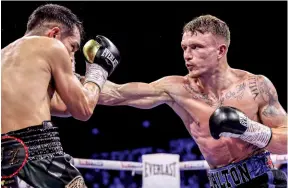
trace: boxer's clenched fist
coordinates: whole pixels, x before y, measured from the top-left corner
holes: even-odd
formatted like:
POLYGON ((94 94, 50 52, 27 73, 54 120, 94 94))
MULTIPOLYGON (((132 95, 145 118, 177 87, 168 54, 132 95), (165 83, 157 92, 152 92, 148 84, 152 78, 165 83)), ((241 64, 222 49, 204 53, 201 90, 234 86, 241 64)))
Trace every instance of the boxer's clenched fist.
POLYGON ((103 36, 99 35, 94 39, 96 40, 92 39, 87 42, 86 43, 83 48, 83 52, 85 57, 86 63, 86 71, 85 78, 86 76, 85 82, 92 82, 96 83, 99 87, 101 89, 106 81, 108 76, 111 75, 114 70, 120 62, 120 55, 119 51, 115 45, 107 38, 103 36))

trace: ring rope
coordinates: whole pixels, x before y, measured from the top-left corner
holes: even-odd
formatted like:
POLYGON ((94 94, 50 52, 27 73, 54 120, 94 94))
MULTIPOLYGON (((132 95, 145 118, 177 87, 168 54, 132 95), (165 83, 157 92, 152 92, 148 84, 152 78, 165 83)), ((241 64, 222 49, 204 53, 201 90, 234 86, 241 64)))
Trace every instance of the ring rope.
MULTIPOLYGON (((125 161, 105 160, 84 159, 78 158, 74 158, 74 165, 78 168, 98 169, 117 170, 138 171, 142 171, 142 163, 140 162, 125 161)), ((180 162, 180 170, 202 170, 209 169, 209 166, 206 160, 196 160, 194 161, 190 161, 180 162)), ((270 155, 273 164, 283 164, 287 163, 288 159, 288 155, 270 155)))

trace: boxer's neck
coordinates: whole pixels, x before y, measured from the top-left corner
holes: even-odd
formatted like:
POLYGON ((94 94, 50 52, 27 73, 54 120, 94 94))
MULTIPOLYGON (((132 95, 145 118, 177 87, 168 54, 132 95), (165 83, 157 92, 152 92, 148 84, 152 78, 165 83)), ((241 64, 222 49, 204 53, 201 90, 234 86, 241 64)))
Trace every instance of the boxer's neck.
POLYGON ((200 88, 203 89, 204 93, 212 93, 216 97, 218 98, 224 93, 222 92, 232 86, 233 83, 235 78, 235 75, 231 68, 229 66, 226 60, 225 62, 220 63, 218 67, 211 73, 206 75, 200 76, 202 77, 197 78, 197 86, 198 84, 200 88))

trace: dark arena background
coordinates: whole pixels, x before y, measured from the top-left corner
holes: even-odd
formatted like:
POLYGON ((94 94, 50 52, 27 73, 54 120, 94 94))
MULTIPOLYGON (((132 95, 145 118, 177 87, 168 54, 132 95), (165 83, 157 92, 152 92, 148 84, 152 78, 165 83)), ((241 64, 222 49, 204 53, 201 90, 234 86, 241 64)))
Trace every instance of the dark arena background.
MULTIPOLYGON (((86 34, 82 44, 97 35, 103 35, 111 39, 121 52, 122 62, 108 80, 120 84, 128 82, 151 82, 165 76, 172 75, 183 75, 187 74, 180 45, 182 33, 182 27, 194 17, 204 14, 211 14, 218 17, 226 22, 230 28, 231 34, 231 44, 228 54, 228 62, 231 67, 246 70, 253 73, 265 75, 272 81, 278 92, 280 103, 287 112, 287 2, 196 2, 190 1, 174 2, 170 1, 164 2, 130 2, 110 1, 104 2, 100 1, 90 2, 5 2, 1 1, 1 18, 1 48, 25 34, 27 19, 35 8, 45 3, 56 3, 70 8, 83 22, 86 34)), ((180 154, 180 161, 203 160, 202 156, 197 146, 187 131, 179 117, 167 106, 163 105, 147 110, 124 106, 113 107, 97 105, 92 118, 85 122, 78 121, 72 118, 60 118, 52 117, 53 122, 60 128, 60 134, 63 145, 64 151, 76 158, 119 160, 126 161, 141 161, 141 155, 148 153, 173 153, 180 154)), ((138 175, 132 176, 130 171, 123 171, 80 169, 88 186, 92 188, 104 187, 111 188, 132 188, 141 187, 142 177, 138 175)), ((208 187, 208 182, 205 170, 181 171, 181 187, 208 187)), ((81 50, 76 55, 76 71, 82 75, 86 72, 84 60, 81 50)), ((279 167, 286 172, 286 164, 279 167)))

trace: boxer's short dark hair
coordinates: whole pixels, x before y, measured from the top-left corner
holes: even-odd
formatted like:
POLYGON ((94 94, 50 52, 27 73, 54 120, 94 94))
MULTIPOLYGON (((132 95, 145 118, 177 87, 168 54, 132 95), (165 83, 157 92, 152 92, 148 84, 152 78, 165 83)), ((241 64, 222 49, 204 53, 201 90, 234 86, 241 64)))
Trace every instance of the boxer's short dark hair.
POLYGON ((230 31, 228 26, 225 22, 218 18, 214 16, 210 15, 203 15, 193 19, 189 22, 183 27, 183 32, 187 32, 189 31, 193 33, 198 32, 202 33, 203 34, 207 32, 209 32, 215 35, 222 37, 226 40, 228 47, 230 44, 230 31))
POLYGON ((46 4, 40 6, 36 9, 33 12, 29 17, 27 24, 27 29, 26 33, 36 28, 40 28, 42 27, 44 23, 51 22, 56 22, 61 24, 68 28, 68 32, 72 32, 68 34, 72 34, 76 25, 80 33, 81 38, 82 38, 84 34, 84 30, 82 22, 79 19, 71 10, 66 7, 60 5, 54 4, 46 4))

